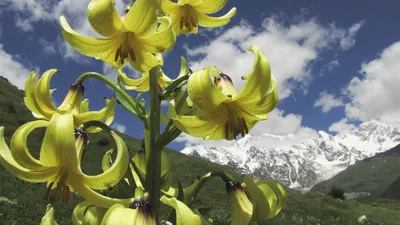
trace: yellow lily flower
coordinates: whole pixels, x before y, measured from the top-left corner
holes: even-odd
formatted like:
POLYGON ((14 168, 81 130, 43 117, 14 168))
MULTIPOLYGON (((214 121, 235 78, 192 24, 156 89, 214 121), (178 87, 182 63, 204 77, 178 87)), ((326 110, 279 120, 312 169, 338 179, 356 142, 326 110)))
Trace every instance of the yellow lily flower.
POLYGON ((98 175, 87 175, 81 171, 81 159, 86 143, 86 132, 81 129, 74 130, 73 116, 69 114, 60 115, 62 114, 55 113, 49 122, 44 120, 39 120, 27 123, 18 128, 12 137, 10 149, 7 145, 4 139, 4 127, 0 127, 0 164, 11 173, 17 177, 25 181, 38 183, 47 182, 47 190, 44 198, 47 198, 51 195, 50 200, 57 201, 62 191, 63 200, 68 203, 70 191, 75 192, 80 195, 85 199, 101 207, 109 207, 116 203, 128 205, 132 199, 115 199, 103 196, 93 190, 103 190, 115 185, 124 176, 129 164, 129 154, 126 145, 120 137, 113 131, 110 132, 116 142, 117 150, 117 154, 115 162, 110 169, 98 175), (47 127, 40 152, 40 158, 36 159, 31 155, 27 146, 27 137, 33 130, 42 127, 47 127), (56 192, 50 193, 53 188, 56 192))
MULTIPOLYGON (((126 90, 133 90, 141 92, 145 92, 149 90, 150 88, 150 73, 149 71, 142 73, 141 77, 137 79, 132 79, 127 76, 122 70, 123 69, 118 69, 118 74, 121 81, 124 85, 126 90)), ((167 86, 172 81, 162 70, 160 66, 158 69, 158 81, 159 89, 163 89, 162 88, 167 86)), ((161 54, 157 54, 156 57, 159 61, 163 62, 163 59, 161 54)))
MULTIPOLYGON (((148 201, 140 198, 137 198, 128 208, 120 204, 116 204, 111 207, 104 216, 101 225, 111 224, 116 225, 151 225, 156 224, 154 216, 148 201)), ((183 203, 174 197, 170 198, 163 196, 159 200, 164 204, 173 207, 176 211, 176 225, 201 225, 202 221, 200 216, 193 213, 191 209, 183 203)))
POLYGON ((256 181, 245 175, 245 183, 243 186, 247 187, 251 201, 247 196, 244 189, 240 183, 231 181, 226 183, 226 186, 232 207, 233 212, 231 225, 256 224, 257 221, 269 219, 277 215, 285 205, 286 199, 286 192, 282 185, 272 180, 256 181))
POLYGON ((223 26, 227 24, 230 20, 236 13, 236 7, 232 8, 228 13, 223 16, 219 17, 213 17, 206 15, 209 14, 216 13, 224 7, 228 0, 180 0, 176 3, 169 0, 162 0, 161 7, 165 14, 170 16, 172 20, 172 26, 175 31, 177 35, 182 34, 192 33, 196 34, 198 31, 198 25, 209 28, 213 28, 223 26))
POLYGON ((210 66, 205 69, 194 72, 189 78, 187 87, 188 95, 195 109, 188 115, 177 112, 175 100, 170 102, 168 114, 170 118, 174 120, 174 125, 179 129, 192 136, 215 140, 222 139, 233 140, 239 133, 243 136, 249 132, 257 122, 268 118, 268 113, 272 111, 276 106, 278 102, 278 96, 275 79, 271 75, 270 65, 266 57, 260 51, 257 47, 252 46, 248 49, 255 54, 255 59, 252 71, 241 78, 247 81, 242 89, 238 94, 236 91, 229 76, 220 72, 214 67, 210 66))
MULTIPOLYGON (((24 102, 27 107, 33 114, 36 118, 50 120, 55 113, 62 114, 71 114, 73 115, 75 127, 78 127, 84 123, 91 120, 104 121, 107 125, 111 124, 114 118, 114 111, 116 103, 114 96, 111 100, 105 99, 107 105, 102 110, 89 112, 88 107, 89 101, 86 99, 82 101, 84 90, 83 86, 78 84, 72 84, 67 95, 60 106, 56 107, 52 101, 51 94, 54 90, 49 89, 51 77, 58 71, 55 69, 51 69, 44 72, 40 79, 36 82, 37 71, 32 71, 28 77, 25 86, 25 93, 24 102)), ((101 130, 99 127, 95 129, 89 129, 88 132, 97 132, 101 130)))
MULTIPOLYGON (((150 88, 150 76, 149 72, 142 73, 142 76, 138 79, 132 79, 127 76, 120 68, 118 72, 120 78, 125 87, 125 89, 129 90, 133 90, 141 92, 145 92, 149 90, 150 88)), ((169 85, 169 84, 174 81, 168 77, 162 70, 160 66, 159 68, 158 75, 158 81, 159 89, 161 89, 169 85)), ((188 73, 188 69, 186 61, 182 56, 181 58, 181 69, 177 79, 187 74, 188 73)), ((158 54, 158 57, 162 58, 161 54, 158 54)))
POLYGON ((156 12, 159 6, 156 0, 137 0, 133 4, 129 4, 121 18, 114 6, 114 0, 92 0, 89 5, 87 11, 88 20, 94 30, 101 35, 107 37, 103 39, 86 37, 75 32, 69 25, 64 16, 60 16, 60 21, 62 30, 62 34, 66 42, 83 55, 89 56, 103 61, 113 66, 118 69, 121 68, 129 61, 130 65, 137 70, 143 72, 148 71, 155 66, 163 64, 153 54, 166 52, 172 48, 176 41, 176 37, 171 25, 171 19, 167 17, 163 17, 157 18, 156 12))
POLYGON ((110 224, 117 225, 156 225, 154 214, 151 209, 149 202, 141 199, 138 199, 133 202, 129 208, 126 207, 120 204, 116 204, 111 207, 104 216, 101 225, 106 225, 110 224))
POLYGON ((162 203, 171 207, 175 209, 176 211, 176 225, 202 225, 202 220, 200 216, 193 213, 191 209, 186 205, 182 202, 176 199, 175 197, 169 198, 163 195, 160 199, 162 203))
POLYGON ((96 206, 87 201, 83 201, 74 208, 72 215, 72 223, 75 225, 100 225, 103 218, 107 210, 107 209, 96 206))

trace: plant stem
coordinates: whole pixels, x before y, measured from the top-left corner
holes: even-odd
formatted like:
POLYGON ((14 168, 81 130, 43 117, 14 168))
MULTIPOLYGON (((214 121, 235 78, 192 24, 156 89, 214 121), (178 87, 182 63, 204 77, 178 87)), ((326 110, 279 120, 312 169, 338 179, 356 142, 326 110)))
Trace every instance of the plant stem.
POLYGON ((161 100, 158 94, 158 65, 150 70, 150 107, 149 112, 146 116, 144 127, 145 131, 145 147, 146 169, 145 187, 149 194, 149 201, 152 207, 158 225, 158 214, 160 194, 161 182, 160 184, 161 170, 161 151, 162 149, 157 146, 157 141, 160 134, 160 114, 161 100))

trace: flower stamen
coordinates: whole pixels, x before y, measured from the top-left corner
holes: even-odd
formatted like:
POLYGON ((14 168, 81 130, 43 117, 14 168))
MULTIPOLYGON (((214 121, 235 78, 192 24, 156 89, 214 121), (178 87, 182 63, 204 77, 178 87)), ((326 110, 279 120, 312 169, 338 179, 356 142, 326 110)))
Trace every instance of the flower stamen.
POLYGON ((240 134, 243 138, 249 132, 248 129, 245 119, 242 117, 237 116, 234 109, 230 107, 232 107, 233 106, 228 106, 228 118, 226 122, 225 123, 225 138, 229 140, 234 139, 236 139, 236 136, 240 134))
POLYGON ((53 204, 58 201, 58 200, 60 196, 61 192, 63 192, 63 199, 66 204, 68 204, 70 199, 70 189, 66 182, 68 174, 67 170, 63 169, 56 177, 55 180, 50 183, 46 189, 45 195, 44 199, 49 200, 50 200, 52 204, 53 204), (55 184, 57 180, 57 184, 56 188, 55 193, 51 194, 50 193, 53 188, 54 182, 55 184))

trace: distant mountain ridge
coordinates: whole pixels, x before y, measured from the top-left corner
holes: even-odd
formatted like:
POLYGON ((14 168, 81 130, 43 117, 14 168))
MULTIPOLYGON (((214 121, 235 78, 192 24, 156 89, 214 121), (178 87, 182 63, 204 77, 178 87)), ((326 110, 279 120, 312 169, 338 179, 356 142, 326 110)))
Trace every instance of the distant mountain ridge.
POLYGON ((313 189, 323 192, 328 192, 332 186, 337 186, 343 189, 347 192, 362 193, 368 193, 369 196, 374 197, 394 199, 400 200, 400 169, 399 165, 400 159, 400 144, 384 152, 379 153, 374 156, 355 163, 333 177, 319 183, 312 188, 313 189))
POLYGON ((206 147, 202 145, 192 146, 184 148, 181 152, 196 158, 201 158, 219 164, 228 166, 232 169, 240 173, 251 174, 261 179, 274 179, 292 188, 299 190, 306 191, 319 182, 326 180, 337 174, 356 162, 386 151, 400 143, 400 130, 382 122, 375 120, 362 123, 362 124, 348 133, 333 136, 323 131, 319 131, 317 136, 290 147, 280 148, 256 147, 251 144, 256 139, 249 134, 240 139, 232 146, 218 148, 212 147, 206 147))

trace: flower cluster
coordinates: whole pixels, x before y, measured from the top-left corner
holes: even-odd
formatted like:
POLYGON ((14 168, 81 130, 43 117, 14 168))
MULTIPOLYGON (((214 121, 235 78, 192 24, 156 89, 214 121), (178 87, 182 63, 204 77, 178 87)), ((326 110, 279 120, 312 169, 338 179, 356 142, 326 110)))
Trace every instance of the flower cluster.
MULTIPOLYGON (((13 135, 9 147, 3 138, 4 127, 0 127, 0 164, 18 178, 30 182, 46 183, 45 197, 53 203, 61 198, 68 204, 70 193, 76 193, 85 199, 73 209, 72 224, 86 225, 105 224, 159 224, 159 204, 172 207, 175 213, 168 218, 178 225, 210 224, 192 205, 202 185, 212 177, 220 177, 225 182, 227 193, 232 205, 233 213, 232 224, 243 225, 275 217, 285 205, 286 193, 281 184, 271 180, 255 180, 245 175, 242 184, 227 173, 215 171, 200 177, 188 187, 172 186, 172 173, 169 159, 163 148, 183 132, 206 140, 233 139, 248 134, 259 121, 265 120, 278 103, 278 95, 269 62, 257 46, 249 46, 248 50, 254 54, 253 70, 241 78, 247 82, 238 93, 230 77, 215 66, 209 65, 198 71, 192 71, 182 56, 180 74, 173 80, 161 70, 164 63, 162 54, 172 49, 180 34, 197 34, 199 26, 210 28, 225 26, 237 12, 235 7, 226 14, 217 18, 209 15, 220 11, 226 4, 228 0, 179 0, 175 2, 168 0, 137 0, 127 5, 122 15, 118 14, 113 0, 92 0, 87 7, 87 17, 92 29, 105 38, 93 38, 80 35, 72 29, 64 16, 59 17, 63 39, 73 48, 82 54, 105 62, 114 67, 119 81, 114 83, 104 76, 94 72, 83 73, 71 86, 63 102, 57 108, 50 97, 55 90, 50 89, 50 82, 57 69, 46 70, 38 80, 37 71, 33 71, 26 81, 24 103, 37 120, 22 125, 13 135), (133 158, 129 157, 127 146, 121 137, 109 127, 114 119, 114 111, 117 103, 129 112, 141 119, 145 127, 142 147, 133 158), (101 162, 102 173, 98 175, 86 175, 81 168, 82 159, 88 140, 87 133, 95 133, 104 130, 114 138, 116 148, 108 151, 101 162), (105 100, 106 106, 97 112, 89 110, 88 100, 84 98, 83 82, 90 78, 98 79, 116 91, 116 96, 105 100), (34 159, 27 146, 27 137, 34 129, 46 127, 39 159, 34 159), (150 97, 150 108, 146 109, 144 100, 131 97, 124 89, 148 93, 150 97), (137 79, 130 78, 121 70, 128 64, 143 75, 137 79), (167 118, 160 110, 161 100, 170 100, 167 118), (160 134, 160 121, 166 124, 165 131, 160 134), (105 196, 101 190, 115 190, 105 196)), ((58 224, 54 219, 54 209, 50 203, 40 224, 58 224)))

